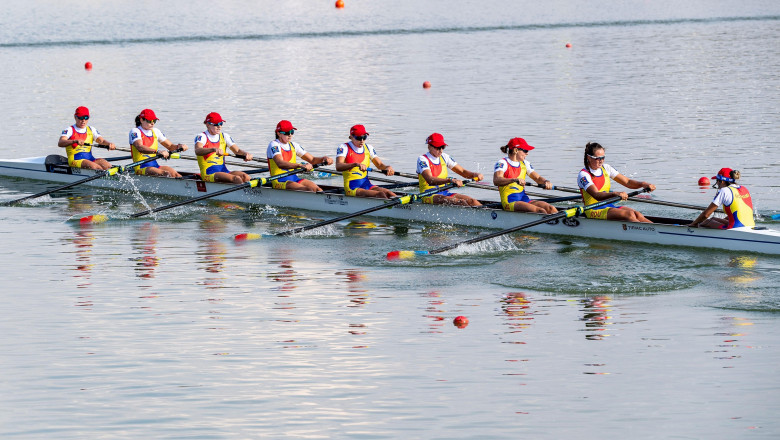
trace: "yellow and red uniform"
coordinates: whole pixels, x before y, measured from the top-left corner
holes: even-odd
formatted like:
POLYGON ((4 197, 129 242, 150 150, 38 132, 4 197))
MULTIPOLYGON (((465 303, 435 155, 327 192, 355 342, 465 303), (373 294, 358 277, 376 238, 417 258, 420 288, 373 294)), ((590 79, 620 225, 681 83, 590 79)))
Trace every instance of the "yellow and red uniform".
POLYGON ((83 140, 86 145, 71 144, 66 147, 66 153, 68 157, 69 166, 74 167, 81 167, 82 161, 87 160, 94 161, 95 159, 91 153, 94 136, 92 130, 88 125, 84 133, 78 133, 75 126, 73 126, 73 134, 67 139, 72 140, 83 140))
POLYGON ((218 172, 229 172, 224 164, 225 162, 224 156, 226 153, 226 146, 227 144, 224 135, 220 133, 218 142, 212 142, 206 132, 204 138, 205 140, 203 148, 217 148, 221 155, 215 151, 203 156, 197 156, 198 163, 202 180, 209 182, 214 182, 214 174, 218 172))

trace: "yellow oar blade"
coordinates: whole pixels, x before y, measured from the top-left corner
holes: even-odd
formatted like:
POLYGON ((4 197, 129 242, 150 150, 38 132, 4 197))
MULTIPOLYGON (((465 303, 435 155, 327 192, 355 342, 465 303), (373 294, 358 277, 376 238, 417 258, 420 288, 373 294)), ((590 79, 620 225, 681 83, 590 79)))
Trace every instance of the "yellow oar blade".
POLYGON ((234 238, 235 241, 244 241, 261 239, 263 236, 262 234, 250 233, 243 233, 241 234, 237 234, 234 238))
POLYGON ((430 252, 426 251, 392 251, 387 254, 386 258, 390 261, 401 259, 413 259, 417 255, 426 255, 430 252))

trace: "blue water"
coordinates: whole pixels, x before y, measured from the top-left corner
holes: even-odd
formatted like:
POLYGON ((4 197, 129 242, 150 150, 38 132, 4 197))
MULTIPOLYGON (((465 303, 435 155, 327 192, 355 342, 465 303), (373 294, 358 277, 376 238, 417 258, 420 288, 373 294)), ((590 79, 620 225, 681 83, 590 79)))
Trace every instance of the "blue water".
MULTIPOLYGON (((303 236, 234 243, 233 234, 277 232, 323 218, 320 212, 212 204, 182 207, 142 220, 125 220, 127 214, 172 201, 163 197, 75 188, 20 207, 0 207, 3 318, 0 322, 0 436, 7 438, 564 438, 776 438, 779 433, 778 353, 780 258, 757 254, 629 244, 518 233, 479 246, 421 260, 387 263, 388 250, 436 248, 486 231, 426 223, 376 222, 373 229, 355 229, 343 222, 303 236), (113 219, 105 224, 82 227, 74 220, 100 212, 113 219), (469 317, 467 328, 452 325, 458 315, 469 317)), ((342 11, 325 2, 30 2, 5 5, 0 36, 7 158, 57 154, 56 141, 76 106, 87 105, 100 132, 123 148, 137 112, 153 107, 168 138, 191 145, 206 113, 217 110, 228 121, 224 128, 244 149, 261 156, 279 119, 294 121, 297 140, 316 155, 333 154, 354 123, 365 124, 380 155, 398 170, 410 173, 429 133, 442 132, 452 155, 467 168, 489 174, 507 139, 520 135, 536 147, 528 159, 552 183, 573 188, 586 141, 598 141, 607 148, 608 162, 626 175, 656 183, 655 199, 705 206, 715 193, 695 183, 725 166, 741 170, 764 226, 780 230, 780 193, 775 179, 779 163, 780 7, 776 2, 651 2, 347 1, 342 11)), ((0 178, 0 198, 6 200, 42 190, 45 184, 0 178)), ((634 203, 643 213, 694 219, 697 211, 634 203)), ((469 189, 467 193, 496 200, 494 192, 469 189)), ((195 171, 194 161, 181 160, 174 167, 195 171)))

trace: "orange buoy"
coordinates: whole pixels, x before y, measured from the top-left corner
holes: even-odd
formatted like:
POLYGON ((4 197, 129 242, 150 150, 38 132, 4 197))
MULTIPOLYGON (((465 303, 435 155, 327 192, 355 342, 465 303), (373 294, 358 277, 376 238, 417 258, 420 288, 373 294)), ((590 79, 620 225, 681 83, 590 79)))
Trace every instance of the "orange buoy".
POLYGON ((87 61, 84 66, 85 70, 92 70, 93 67, 91 62, 87 61))
POLYGON ((336 0, 335 5, 335 7, 339 9, 344 8, 344 1, 342 0, 336 0))
POLYGON ((566 43, 565 47, 567 48, 571 48, 572 46, 572 44, 570 43, 566 43))
POLYGON ((458 316, 453 320, 453 324, 457 327, 462 329, 468 326, 469 322, 468 318, 464 316, 458 316))
POLYGON ((706 186, 710 185, 710 179, 706 177, 701 177, 698 181, 698 185, 702 186, 706 186))
POLYGON ((428 81, 424 81, 423 84, 423 88, 427 89, 431 87, 431 83, 428 81))

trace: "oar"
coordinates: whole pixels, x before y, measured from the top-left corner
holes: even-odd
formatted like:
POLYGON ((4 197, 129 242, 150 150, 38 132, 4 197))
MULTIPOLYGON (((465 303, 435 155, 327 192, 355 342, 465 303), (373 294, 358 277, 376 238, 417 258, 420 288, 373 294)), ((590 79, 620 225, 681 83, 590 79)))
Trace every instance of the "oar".
MULTIPOLYGON (((421 193, 402 196, 391 199, 389 202, 359 211, 309 225, 303 226, 267 236, 286 236, 305 231, 317 228, 348 219, 356 217, 380 210, 390 208, 398 205, 407 204, 452 188, 458 186, 452 182, 439 187, 435 187, 421 193)), ((264 236, 260 234, 239 234, 235 236, 235 240, 239 241, 243 240, 260 238, 264 236)))
MULTIPOLYGON (((6 205, 12 205, 25 200, 37 198, 46 195, 62 190, 66 189, 94 180, 107 176, 111 176, 116 174, 125 172, 127 170, 145 163, 150 162, 163 157, 159 153, 151 157, 126 165, 118 165, 97 173, 95 175, 49 190, 44 191, 8 202, 3 203, 6 205)), ((173 154, 180 150, 175 150, 168 158, 178 158, 178 154, 173 154)))
MULTIPOLYGON (((517 231, 531 227, 560 218, 577 216, 587 210, 596 209, 608 204, 620 201, 622 197, 616 196, 584 207, 578 206, 553 214, 546 215, 534 221, 492 233, 481 236, 429 251, 392 251, 387 254, 387 259, 389 260, 413 258, 416 255, 428 255, 441 253, 465 244, 470 244, 486 240, 517 231)), ((634 196, 647 191, 646 188, 629 193, 629 197, 634 196)))
POLYGON ((132 155, 128 155, 130 156, 123 156, 107 158, 104 158, 105 160, 110 162, 124 160, 132 159, 132 155))
MULTIPOLYGON (((665 201, 652 199, 642 198, 631 198, 632 202, 633 201, 644 203, 654 204, 673 207, 684 208, 698 210, 704 210, 708 207, 702 206, 692 205, 665 201)), ((553 186, 553 190, 572 193, 580 193, 580 190, 576 188, 565 187, 557 186, 553 186)), ((717 212, 722 212, 722 210, 718 208, 717 212)), ((539 184, 538 187, 543 187, 543 185, 539 184)))
MULTIPOLYGON (((242 183, 229 188, 182 201, 136 213, 130 215, 131 218, 135 218, 147 215, 151 213, 157 212, 192 203, 217 196, 240 190, 246 188, 254 187, 286 177, 306 171, 306 168, 299 168, 274 176, 263 178, 253 179, 248 182, 242 183)), ((314 170, 322 164, 313 165, 314 170)))

